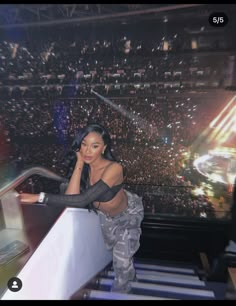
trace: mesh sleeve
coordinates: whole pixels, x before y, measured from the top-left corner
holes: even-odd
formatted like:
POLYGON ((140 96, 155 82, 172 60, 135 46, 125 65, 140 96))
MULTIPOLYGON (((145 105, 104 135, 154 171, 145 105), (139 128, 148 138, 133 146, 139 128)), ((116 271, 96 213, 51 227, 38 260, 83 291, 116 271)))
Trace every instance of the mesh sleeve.
POLYGON ((84 192, 80 194, 72 195, 63 195, 57 194, 59 195, 51 194, 46 194, 43 203, 47 204, 49 206, 71 207, 84 208, 89 204, 95 201, 99 198, 111 188, 104 182, 104 181, 100 179, 97 183, 92 186, 91 186, 84 192))

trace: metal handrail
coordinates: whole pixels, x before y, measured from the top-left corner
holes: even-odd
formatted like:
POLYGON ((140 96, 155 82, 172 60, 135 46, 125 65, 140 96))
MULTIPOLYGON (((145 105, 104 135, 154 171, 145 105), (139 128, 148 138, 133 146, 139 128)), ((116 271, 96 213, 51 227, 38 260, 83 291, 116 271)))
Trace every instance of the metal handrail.
POLYGON ((32 176, 33 175, 38 175, 51 179, 62 182, 68 181, 66 179, 45 168, 43 167, 34 167, 25 171, 17 177, 12 181, 4 186, 0 189, 0 197, 9 191, 9 190, 14 189, 22 183, 28 178, 32 176))

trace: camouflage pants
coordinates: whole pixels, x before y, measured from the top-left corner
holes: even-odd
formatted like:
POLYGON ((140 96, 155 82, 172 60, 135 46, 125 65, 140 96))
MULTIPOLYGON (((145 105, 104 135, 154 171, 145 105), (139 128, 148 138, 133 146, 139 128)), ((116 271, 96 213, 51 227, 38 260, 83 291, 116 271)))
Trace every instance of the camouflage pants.
POLYGON ((142 202, 142 198, 135 194, 129 192, 125 190, 128 198, 128 206, 126 210, 114 217, 111 217, 99 211, 100 223, 104 241, 108 249, 112 250, 113 254, 113 267, 115 275, 114 282, 111 290, 113 291, 128 292, 131 288, 129 282, 136 278, 133 262, 133 257, 140 245, 141 225, 144 215, 144 210, 142 202))

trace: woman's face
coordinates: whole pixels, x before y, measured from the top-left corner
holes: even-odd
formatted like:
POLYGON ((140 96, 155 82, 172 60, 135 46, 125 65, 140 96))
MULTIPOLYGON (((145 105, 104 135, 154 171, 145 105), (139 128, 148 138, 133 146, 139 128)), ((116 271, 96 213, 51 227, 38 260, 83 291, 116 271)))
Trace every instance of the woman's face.
POLYGON ((95 132, 90 132, 83 140, 81 143, 81 145, 80 152, 84 160, 84 162, 90 164, 101 158, 102 154, 104 151, 106 147, 102 138, 101 135, 95 132))

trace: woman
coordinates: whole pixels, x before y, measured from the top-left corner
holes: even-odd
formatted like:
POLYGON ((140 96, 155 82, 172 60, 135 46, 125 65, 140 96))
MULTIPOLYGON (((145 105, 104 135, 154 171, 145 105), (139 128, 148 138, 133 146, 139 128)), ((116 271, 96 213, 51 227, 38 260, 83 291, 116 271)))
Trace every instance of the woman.
POLYGON ((105 128, 97 124, 90 124, 81 130, 77 136, 75 142, 77 160, 71 177, 68 186, 64 195, 44 194, 46 193, 34 194, 21 193, 20 198, 21 204, 29 204, 37 202, 57 206, 68 206, 92 209, 99 213, 102 232, 106 246, 113 251, 113 265, 115 277, 111 291, 127 292, 131 290, 130 281, 135 279, 135 271, 133 263, 133 255, 138 251, 141 231, 140 225, 144 215, 144 210, 141 198, 123 189, 123 168, 115 159, 111 151, 111 144, 110 137, 105 128))

